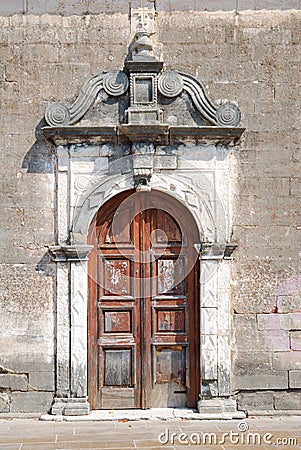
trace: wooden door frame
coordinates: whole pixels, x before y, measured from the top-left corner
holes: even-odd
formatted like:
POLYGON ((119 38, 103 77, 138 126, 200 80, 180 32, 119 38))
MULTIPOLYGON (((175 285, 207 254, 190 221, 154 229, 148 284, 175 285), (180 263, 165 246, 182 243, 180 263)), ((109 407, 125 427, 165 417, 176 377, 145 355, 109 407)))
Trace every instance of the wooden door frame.
MULTIPOLYGON (((88 242, 93 248, 89 256, 88 271, 88 397, 92 409, 100 409, 100 404, 94 401, 97 397, 99 375, 98 370, 99 366, 98 362, 98 327, 99 327, 97 310, 96 281, 96 272, 97 268, 96 257, 96 249, 99 235, 96 232, 96 222, 101 218, 102 223, 105 223, 110 216, 116 211, 120 202, 135 192, 132 190, 128 190, 116 195, 103 205, 99 209, 89 227, 88 242), (91 329, 97 331, 92 335, 91 329)), ((188 298, 192 299, 190 306, 192 313, 189 317, 189 332, 193 338, 189 338, 189 371, 190 385, 188 401, 190 407, 196 407, 200 390, 200 313, 199 300, 200 296, 199 287, 199 260, 197 257, 195 263, 185 279, 193 281, 189 284, 188 298)), ((184 227, 191 240, 189 245, 187 241, 189 258, 196 252, 193 246, 194 240, 198 240, 198 230, 194 220, 187 208, 169 195, 165 193, 157 191, 157 195, 163 202, 168 201, 170 207, 178 217, 175 221, 185 223, 184 227)), ((141 378, 147 380, 141 387, 141 399, 137 401, 137 406, 144 409, 150 407, 147 393, 150 382, 150 377, 145 371, 146 366, 151 367, 152 361, 143 364, 147 351, 142 344, 141 350, 140 367, 141 378)), ((144 329, 149 332, 150 323, 142 319, 139 327, 142 334, 144 329)), ((144 317, 143 311, 141 311, 141 318, 144 317)), ((160 210, 160 203, 156 209, 160 210)), ((138 381, 138 392, 139 390, 139 379, 138 381)))

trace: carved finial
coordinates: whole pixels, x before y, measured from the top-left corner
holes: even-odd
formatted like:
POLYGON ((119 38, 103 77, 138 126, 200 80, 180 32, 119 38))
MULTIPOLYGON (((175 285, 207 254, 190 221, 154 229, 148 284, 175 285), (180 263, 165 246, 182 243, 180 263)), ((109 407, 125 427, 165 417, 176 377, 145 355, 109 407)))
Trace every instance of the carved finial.
POLYGON ((151 42, 149 33, 144 29, 140 29, 142 30, 138 30, 135 36, 135 41, 133 45, 133 60, 139 61, 140 60, 155 60, 155 58, 152 54, 153 48, 153 46, 151 42))

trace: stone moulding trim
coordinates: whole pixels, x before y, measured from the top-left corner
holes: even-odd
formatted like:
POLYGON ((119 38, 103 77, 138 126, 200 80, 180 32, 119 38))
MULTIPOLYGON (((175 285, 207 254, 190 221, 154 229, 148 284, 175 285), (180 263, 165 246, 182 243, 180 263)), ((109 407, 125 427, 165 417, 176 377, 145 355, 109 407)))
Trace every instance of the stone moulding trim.
POLYGON ((49 252, 52 262, 72 262, 84 261, 88 260, 88 255, 93 248, 93 245, 70 245, 62 246, 58 245, 56 246, 49 246, 49 252))
POLYGON ((238 127, 218 126, 210 127, 198 126, 194 127, 188 126, 171 126, 162 124, 140 125, 123 124, 118 126, 88 127, 73 127, 67 126, 43 127, 42 132, 47 141, 55 145, 62 145, 88 143, 107 143, 120 144, 145 141, 163 145, 168 145, 181 144, 187 142, 210 143, 233 145, 238 141, 245 129, 238 127))

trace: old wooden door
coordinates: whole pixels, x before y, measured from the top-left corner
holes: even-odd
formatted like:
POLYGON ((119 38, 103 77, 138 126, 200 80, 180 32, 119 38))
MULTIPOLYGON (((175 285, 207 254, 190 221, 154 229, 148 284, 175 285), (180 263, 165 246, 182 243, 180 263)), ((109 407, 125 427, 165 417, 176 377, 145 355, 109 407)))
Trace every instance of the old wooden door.
POLYGON ((198 272, 193 244, 198 240, 196 227, 187 209, 165 194, 156 191, 136 193, 129 191, 116 197, 101 208, 90 228, 89 242, 95 244, 89 260, 89 294, 90 298, 89 313, 89 400, 93 409, 196 406, 199 382, 199 349, 198 272))

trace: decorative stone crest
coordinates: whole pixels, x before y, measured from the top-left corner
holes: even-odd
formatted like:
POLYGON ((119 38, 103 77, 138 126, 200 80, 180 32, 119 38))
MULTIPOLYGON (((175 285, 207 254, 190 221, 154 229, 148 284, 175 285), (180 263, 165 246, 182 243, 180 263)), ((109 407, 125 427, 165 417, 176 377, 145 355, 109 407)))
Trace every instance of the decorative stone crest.
MULTIPOLYGON (((230 102, 218 107, 214 105, 207 95, 203 86, 200 82, 190 75, 171 70, 165 72, 158 77, 158 62, 150 54, 150 46, 145 42, 139 44, 137 53, 127 65, 130 72, 129 79, 125 72, 116 70, 107 72, 97 75, 86 82, 83 87, 79 96, 73 104, 69 107, 61 103, 54 103, 48 106, 45 115, 46 122, 52 127, 72 125, 80 120, 93 104, 101 88, 110 96, 117 97, 122 95, 127 91, 130 83, 130 105, 128 117, 129 123, 138 121, 144 123, 163 123, 163 116, 157 107, 157 90, 162 95, 168 98, 178 97, 184 90, 189 94, 195 107, 199 112, 211 125, 216 126, 236 127, 242 118, 239 108, 230 102), (137 62, 144 66, 147 62, 148 71, 138 71, 137 62), (154 114, 146 114, 142 121, 143 113, 154 107, 154 114), (133 70, 130 63, 135 63, 133 70)), ((145 37, 145 32, 140 32, 145 37)))

